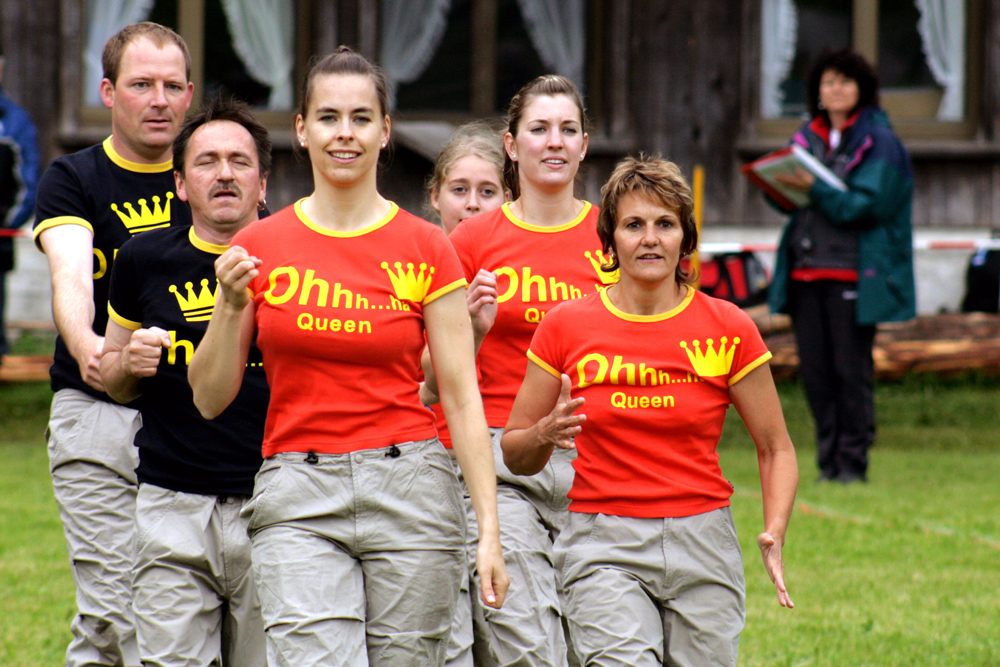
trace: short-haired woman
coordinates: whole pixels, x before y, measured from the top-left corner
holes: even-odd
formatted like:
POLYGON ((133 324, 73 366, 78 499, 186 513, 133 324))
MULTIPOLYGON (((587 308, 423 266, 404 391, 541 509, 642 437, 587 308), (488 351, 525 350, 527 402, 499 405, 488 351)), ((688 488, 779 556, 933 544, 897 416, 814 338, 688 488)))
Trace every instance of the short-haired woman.
POLYGON ((721 473, 716 450, 730 401, 736 406, 756 443, 762 484, 765 530, 757 539, 781 605, 793 606, 784 583, 781 551, 797 485, 797 463, 767 362, 770 356, 752 320, 735 306, 693 290, 680 261, 698 245, 691 191, 675 165, 660 159, 628 159, 618 165, 604 188, 598 230, 611 261, 604 270, 621 272, 617 283, 598 293, 559 305, 546 315, 530 344, 528 368, 502 439, 505 463, 514 473, 533 474, 544 466, 554 451, 577 450, 576 476, 569 498, 569 524, 555 541, 555 561, 562 575, 562 597, 573 644, 585 665, 736 665, 739 635, 746 616, 742 558, 729 505, 733 488, 721 473))

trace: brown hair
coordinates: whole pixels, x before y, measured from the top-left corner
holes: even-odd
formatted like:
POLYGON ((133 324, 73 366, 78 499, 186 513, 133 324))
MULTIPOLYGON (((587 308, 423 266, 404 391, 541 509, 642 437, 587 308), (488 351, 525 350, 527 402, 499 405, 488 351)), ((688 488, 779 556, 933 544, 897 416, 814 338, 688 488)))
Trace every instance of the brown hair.
POLYGON ((828 113, 820 105, 819 89, 823 74, 828 70, 832 70, 856 81, 859 91, 858 104, 849 112, 852 114, 859 109, 879 105, 879 80, 875 69, 859 54, 847 48, 834 51, 827 50, 822 53, 813 65, 808 76, 806 89, 807 105, 811 118, 821 114, 829 121, 828 113))
MULTIPOLYGON (((549 74, 540 76, 527 84, 516 93, 509 104, 507 118, 507 132, 516 137, 524 111, 532 97, 564 95, 569 97, 579 109, 582 131, 587 132, 587 119, 584 105, 579 91, 573 82, 562 76, 549 74)), ((512 200, 518 198, 520 194, 517 163, 510 159, 509 155, 504 151, 503 177, 507 188, 510 192, 512 200)))
POLYGON ((314 62, 310 68, 304 80, 302 89, 300 109, 299 113, 305 120, 313 89, 314 79, 321 75, 343 74, 348 75, 354 74, 369 77, 374 84, 380 109, 380 114, 383 118, 389 114, 388 91, 388 80, 383 70, 363 56, 347 46, 341 46, 333 53, 329 54, 314 62))
POLYGON ((186 43, 182 37, 169 28, 153 22, 142 22, 129 25, 124 28, 114 35, 106 42, 102 55, 103 77, 111 81, 112 85, 116 85, 123 55, 128 45, 140 38, 144 37, 152 41, 157 47, 162 49, 170 44, 176 45, 182 52, 185 63, 185 79, 190 82, 191 68, 191 57, 186 43))
POLYGON ((426 188, 428 198, 426 205, 428 216, 436 213, 430 203, 430 197, 439 192, 455 164, 464 157, 474 155, 484 160, 494 167, 500 177, 500 187, 507 190, 503 177, 504 155, 499 130, 495 123, 484 121, 472 121, 461 126, 454 131, 449 140, 436 159, 433 174, 427 179, 426 188))
MULTIPOLYGON (((628 157, 618 163, 601 191, 602 197, 597 226, 597 231, 605 253, 611 253, 611 263, 602 266, 602 270, 610 273, 618 269, 620 265, 616 252, 614 233, 618 220, 618 205, 625 195, 638 192, 678 213, 683 234, 680 251, 682 257, 691 254, 698 245, 698 234, 694 214, 694 203, 692 191, 677 165, 661 158, 640 155, 639 159, 628 157)), ((675 275, 678 283, 690 283, 693 277, 678 264, 675 275)))
POLYGON ((184 176, 187 150, 191 136, 200 127, 214 121, 230 121, 238 124, 247 129, 253 140, 257 154, 260 178, 265 178, 271 171, 271 152, 272 146, 268 131, 252 114, 247 104, 230 97, 217 97, 208 101, 197 113, 186 120, 173 143, 173 162, 174 170, 184 176))

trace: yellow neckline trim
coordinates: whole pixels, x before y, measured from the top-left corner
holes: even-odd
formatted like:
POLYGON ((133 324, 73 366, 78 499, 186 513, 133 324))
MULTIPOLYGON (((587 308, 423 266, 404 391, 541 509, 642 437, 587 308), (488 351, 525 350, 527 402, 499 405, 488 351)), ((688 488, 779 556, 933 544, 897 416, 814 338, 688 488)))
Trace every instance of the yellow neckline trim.
POLYGON ((162 163, 153 164, 141 163, 130 161, 122 157, 114 148, 112 142, 112 138, 110 136, 103 141, 103 147, 109 159, 118 166, 129 171, 140 173, 160 173, 173 170, 173 165, 172 159, 162 163))
POLYGON ((607 309, 615 316, 627 321, 636 322, 653 322, 662 321, 673 317, 681 313, 688 305, 694 297, 695 291, 692 287, 687 286, 687 293, 679 305, 668 311, 652 315, 638 315, 627 313, 617 308, 611 301, 608 295, 608 289, 600 290, 601 299, 607 309))
POLYGON ((342 232, 328 229, 319 225, 310 219, 303 209, 302 204, 305 198, 298 200, 294 205, 294 211, 303 224, 310 229, 325 236, 340 238, 349 238, 361 236, 372 232, 382 227, 395 217, 400 208, 393 202, 389 202, 391 206, 390 211, 381 219, 375 223, 364 228, 358 230, 347 232, 342 232))
POLYGON ((502 210, 507 219, 516 226, 529 231, 540 233, 554 233, 564 231, 573 228, 582 222, 591 210, 592 206, 589 202, 583 201, 584 206, 580 214, 568 223, 556 226, 541 226, 528 223, 516 217, 511 210, 509 201, 502 204, 502 210))
POLYGON ((198 249, 212 254, 221 255, 229 248, 229 245, 224 245, 214 244, 206 241, 197 236, 194 225, 192 225, 189 229, 188 237, 192 245, 198 249))

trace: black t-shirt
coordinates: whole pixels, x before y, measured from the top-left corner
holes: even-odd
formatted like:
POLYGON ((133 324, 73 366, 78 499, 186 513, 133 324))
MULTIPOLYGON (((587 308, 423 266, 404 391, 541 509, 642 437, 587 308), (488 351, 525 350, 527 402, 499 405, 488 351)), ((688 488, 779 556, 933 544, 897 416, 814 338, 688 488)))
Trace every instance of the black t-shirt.
MULTIPOLYGON (((132 236, 155 228, 173 226, 191 226, 191 216, 189 206, 176 197, 172 163, 148 165, 129 162, 116 153, 109 138, 102 143, 58 159, 46 170, 39 184, 34 232, 35 242, 44 230, 64 224, 81 225, 93 231, 95 332, 103 337, 107 323, 107 303, 111 272, 117 250, 132 236)), ((51 369, 52 389, 74 388, 105 401, 111 400, 106 394, 95 390, 82 381, 77 363, 60 337, 56 340, 55 360, 51 369)))
POLYGON ((263 432, 269 394, 260 353, 255 344, 251 347, 242 386, 234 402, 213 421, 202 418, 193 403, 192 392, 187 379, 188 364, 208 325, 217 290, 214 262, 227 247, 208 243, 196 237, 193 227, 183 228, 172 227, 140 235, 122 245, 113 268, 108 310, 115 322, 131 330, 157 326, 168 332, 174 345, 164 350, 155 376, 140 379, 138 406, 144 423, 135 440, 140 456, 137 480, 173 490, 189 493, 251 495, 254 476, 261 464, 263 432))

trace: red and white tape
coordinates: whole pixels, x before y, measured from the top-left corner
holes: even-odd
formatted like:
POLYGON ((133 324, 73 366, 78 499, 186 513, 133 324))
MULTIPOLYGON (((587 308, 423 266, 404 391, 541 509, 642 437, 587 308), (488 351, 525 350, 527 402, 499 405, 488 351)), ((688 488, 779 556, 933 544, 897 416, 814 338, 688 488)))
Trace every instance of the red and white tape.
MULTIPOLYGON (((1000 249, 1000 239, 977 239, 975 240, 915 240, 913 244, 914 250, 955 250, 972 252, 983 249, 1000 249)), ((704 254, 715 254, 734 253, 746 251, 753 252, 775 252, 777 248, 777 243, 741 243, 719 242, 706 242, 700 244, 698 249, 704 254)))

